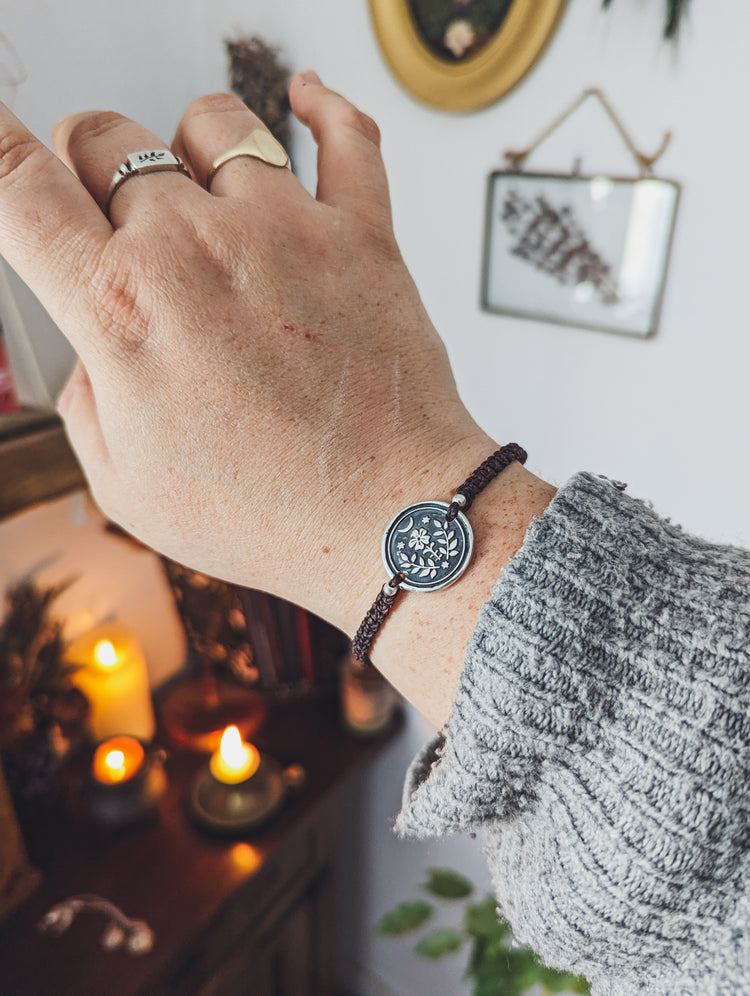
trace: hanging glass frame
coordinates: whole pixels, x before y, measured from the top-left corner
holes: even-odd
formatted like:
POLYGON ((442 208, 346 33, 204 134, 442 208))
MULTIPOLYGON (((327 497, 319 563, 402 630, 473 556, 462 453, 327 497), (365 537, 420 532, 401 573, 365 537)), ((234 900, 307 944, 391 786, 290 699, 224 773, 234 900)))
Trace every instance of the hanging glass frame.
POLYGON ((481 295, 482 307, 487 311, 554 323, 647 337, 655 332, 658 325, 680 191, 678 182, 653 177, 653 167, 668 146, 672 135, 667 131, 653 156, 639 151, 602 91, 593 88, 584 91, 526 150, 505 152, 509 168, 493 171, 488 180, 481 295), (597 98, 637 163, 639 176, 581 175, 577 164, 571 173, 526 172, 523 168, 528 156, 591 96, 597 98))
POLYGON ((675 181, 652 178, 623 178, 496 171, 489 176, 481 305, 488 311, 544 321, 647 337, 655 332, 658 324, 680 187, 675 181))

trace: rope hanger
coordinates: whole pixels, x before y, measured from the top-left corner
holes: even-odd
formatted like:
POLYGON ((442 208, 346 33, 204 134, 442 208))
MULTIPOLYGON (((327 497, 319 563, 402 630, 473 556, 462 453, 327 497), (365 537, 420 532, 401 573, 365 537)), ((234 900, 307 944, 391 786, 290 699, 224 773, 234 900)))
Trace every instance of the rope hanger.
POLYGON ((653 167, 665 152, 673 135, 670 131, 665 132, 660 145, 653 155, 647 155, 638 149, 619 117, 603 92, 598 88, 588 88, 566 109, 546 127, 528 148, 518 151, 506 150, 504 156, 510 167, 516 170, 522 170, 526 159, 590 97, 596 97, 617 130, 636 162, 640 175, 644 177, 653 175, 653 167))

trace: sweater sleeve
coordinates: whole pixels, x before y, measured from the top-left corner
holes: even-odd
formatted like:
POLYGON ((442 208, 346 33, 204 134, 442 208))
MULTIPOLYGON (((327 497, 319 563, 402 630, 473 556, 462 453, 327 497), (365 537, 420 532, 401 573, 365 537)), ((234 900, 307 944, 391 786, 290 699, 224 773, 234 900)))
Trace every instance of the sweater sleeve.
POLYGON ((530 944, 547 964, 587 975, 595 994, 750 994, 750 553, 693 538, 606 479, 580 473, 559 491, 497 583, 472 635, 447 731, 420 754, 409 771, 396 830, 404 836, 429 837, 460 830, 482 830, 498 899, 519 943, 530 944))

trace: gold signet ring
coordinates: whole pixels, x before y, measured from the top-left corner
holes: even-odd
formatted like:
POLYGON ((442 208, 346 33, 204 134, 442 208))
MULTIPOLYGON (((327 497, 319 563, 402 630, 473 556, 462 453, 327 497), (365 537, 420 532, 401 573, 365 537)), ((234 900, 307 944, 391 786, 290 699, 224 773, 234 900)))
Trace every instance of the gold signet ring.
POLYGON ((288 154, 281 144, 267 131, 263 129, 255 129, 236 145, 216 158, 212 164, 206 180, 206 187, 209 191, 214 177, 219 168, 232 159, 243 157, 257 158, 270 165, 277 167, 290 167, 290 162, 288 154))

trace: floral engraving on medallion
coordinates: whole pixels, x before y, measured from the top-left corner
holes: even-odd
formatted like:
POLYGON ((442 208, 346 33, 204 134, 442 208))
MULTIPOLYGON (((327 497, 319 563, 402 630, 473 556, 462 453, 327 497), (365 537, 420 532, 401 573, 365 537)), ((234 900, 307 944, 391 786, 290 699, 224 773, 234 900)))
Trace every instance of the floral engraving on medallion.
POLYGON ((449 529, 447 522, 433 519, 431 523, 431 532, 424 526, 430 524, 430 518, 426 516, 421 519, 422 525, 418 528, 412 528, 409 534, 408 549, 404 549, 402 543, 397 544, 399 568, 408 576, 412 576, 436 578, 440 569, 450 568, 450 560, 457 557, 459 553, 455 529, 449 529))
POLYGON ((384 564, 391 574, 400 573, 404 575, 403 587, 412 590, 432 591, 446 586, 458 578, 468 564, 473 544, 468 520, 462 515, 452 522, 447 522, 445 516, 449 505, 441 502, 426 502, 406 508, 394 518, 386 531, 383 547, 384 564))

